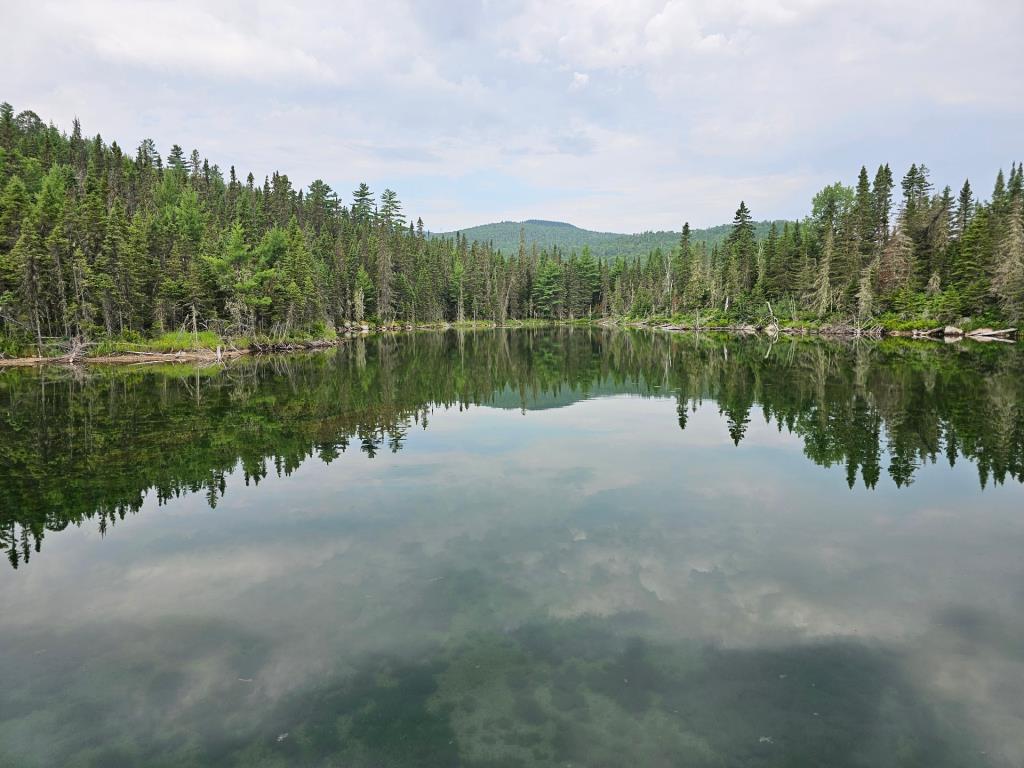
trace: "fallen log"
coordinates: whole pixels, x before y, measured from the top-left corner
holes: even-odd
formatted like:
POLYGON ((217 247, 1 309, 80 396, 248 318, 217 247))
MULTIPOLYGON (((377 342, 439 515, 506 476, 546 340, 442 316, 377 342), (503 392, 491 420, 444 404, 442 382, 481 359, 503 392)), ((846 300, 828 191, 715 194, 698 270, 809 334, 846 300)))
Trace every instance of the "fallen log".
POLYGON ((968 333, 967 336, 971 338, 979 338, 983 337, 987 338, 992 337, 1007 337, 1016 333, 1017 329, 1013 328, 1002 329, 996 330, 988 328, 981 328, 968 333))

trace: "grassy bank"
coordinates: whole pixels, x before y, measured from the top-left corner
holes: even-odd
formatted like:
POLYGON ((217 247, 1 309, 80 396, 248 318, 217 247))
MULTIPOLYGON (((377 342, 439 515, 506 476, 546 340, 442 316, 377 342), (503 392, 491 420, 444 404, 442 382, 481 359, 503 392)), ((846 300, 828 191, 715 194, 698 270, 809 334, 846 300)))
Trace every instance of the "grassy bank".
POLYGON ((530 319, 500 323, 482 320, 455 322, 410 323, 406 322, 353 324, 339 329, 329 328, 283 336, 226 336, 210 331, 176 331, 145 339, 135 334, 92 340, 46 340, 41 355, 35 346, 7 344, 0 355, 0 367, 27 366, 42 364, 196 362, 216 362, 248 354, 330 347, 346 338, 364 334, 448 330, 484 330, 498 328, 540 328, 557 324, 590 325, 591 320, 561 321, 530 319))

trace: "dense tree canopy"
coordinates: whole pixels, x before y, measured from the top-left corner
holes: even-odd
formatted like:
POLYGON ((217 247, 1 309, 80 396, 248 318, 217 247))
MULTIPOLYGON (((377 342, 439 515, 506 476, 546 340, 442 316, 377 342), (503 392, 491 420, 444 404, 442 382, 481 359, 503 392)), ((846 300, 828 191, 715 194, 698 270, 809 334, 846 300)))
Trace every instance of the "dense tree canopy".
POLYGON ((838 183, 821 190, 804 221, 772 225, 766 237, 758 238, 750 210, 741 201, 728 238, 710 247, 689 237, 687 225, 673 250, 654 249, 645 257, 597 259, 585 248, 579 253, 521 247, 509 254, 465 237, 427 238, 421 220, 408 220, 396 192, 386 189, 378 195, 360 183, 347 206, 322 179, 298 191, 286 175, 276 172, 259 184, 250 172, 243 181, 232 166, 227 175, 199 154, 174 144, 164 161, 151 140, 141 141, 133 156, 98 136, 85 138, 76 119, 70 136, 5 102, 0 108, 0 352, 10 354, 70 337, 135 339, 180 329, 206 329, 237 337, 321 334, 345 324, 537 318, 570 319, 597 315, 638 317, 703 312, 744 320, 762 316, 770 303, 781 318, 795 320, 840 318, 866 324, 880 317, 947 322, 966 317, 1017 322, 1024 314, 1024 224, 1021 165, 1014 164, 1007 179, 1000 171, 990 201, 978 201, 967 181, 956 197, 948 187, 935 194, 925 165, 913 165, 900 182, 901 196, 894 208, 892 172, 881 165, 871 183, 864 167, 854 189, 838 183))

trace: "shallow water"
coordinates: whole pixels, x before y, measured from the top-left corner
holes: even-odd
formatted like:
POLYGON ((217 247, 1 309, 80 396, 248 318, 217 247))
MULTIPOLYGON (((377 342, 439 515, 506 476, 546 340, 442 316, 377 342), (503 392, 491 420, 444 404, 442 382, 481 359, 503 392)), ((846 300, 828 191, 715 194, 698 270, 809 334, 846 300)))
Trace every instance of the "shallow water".
POLYGON ((10 564, 0 569, 0 766, 640 765, 735 766, 1020 766, 1024 753, 1024 353, 1005 345, 845 344, 558 329, 355 339, 327 353, 235 362, 225 368, 135 367, 73 373, 51 369, 0 373, 0 544, 10 564))

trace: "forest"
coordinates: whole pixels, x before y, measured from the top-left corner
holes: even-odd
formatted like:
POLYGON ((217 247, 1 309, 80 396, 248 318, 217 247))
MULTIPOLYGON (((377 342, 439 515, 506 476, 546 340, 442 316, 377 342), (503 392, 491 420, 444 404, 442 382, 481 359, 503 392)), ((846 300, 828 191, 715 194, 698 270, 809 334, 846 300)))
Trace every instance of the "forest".
POLYGON ((1024 317, 1024 169, 1014 162, 1008 175, 998 172, 990 197, 982 199, 965 180, 956 195, 948 185, 937 192, 925 164, 912 164, 897 184, 887 164, 872 175, 863 166, 853 187, 836 182, 817 193, 804 220, 774 225, 759 239, 750 209, 741 201, 726 240, 712 245, 694 241, 685 223, 672 250, 656 248, 644 256, 598 258, 585 247, 580 253, 520 246, 508 253, 462 236, 428 238, 422 220, 408 217, 395 191, 374 192, 360 183, 347 203, 322 179, 298 190, 286 174, 277 172, 260 182, 174 144, 164 157, 149 138, 130 153, 99 135, 88 139, 76 119, 69 135, 33 113, 0 104, 0 355, 52 354, 72 340, 137 342, 183 332, 235 339, 326 338, 350 326, 543 319, 696 317, 699 322, 756 322, 769 315, 795 325, 839 323, 864 327, 1006 324, 1024 317))
MULTIPOLYGON (((664 252, 672 252, 681 240, 679 231, 649 231, 631 234, 601 232, 585 229, 563 222, 536 220, 498 222, 465 228, 458 233, 472 241, 487 242, 493 247, 506 253, 518 252, 520 239, 524 239, 526 247, 531 248, 535 242, 540 250, 557 248, 561 253, 582 252, 585 246, 599 262, 622 257, 627 260, 642 257, 659 248, 664 252)), ((724 243, 732 231, 731 224, 721 224, 708 228, 691 230, 690 239, 694 245, 703 242, 711 246, 724 243)), ((773 221, 754 221, 755 233, 759 240, 766 237, 773 221)), ((428 231, 428 237, 455 237, 456 232, 432 233, 428 231)), ((775 224, 780 228, 785 222, 781 220, 775 224)))

